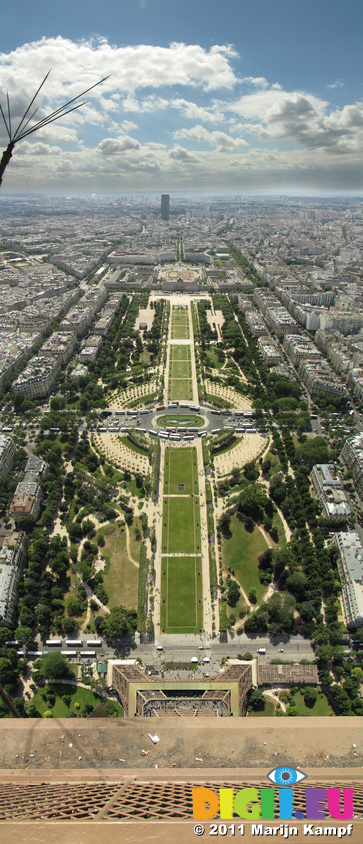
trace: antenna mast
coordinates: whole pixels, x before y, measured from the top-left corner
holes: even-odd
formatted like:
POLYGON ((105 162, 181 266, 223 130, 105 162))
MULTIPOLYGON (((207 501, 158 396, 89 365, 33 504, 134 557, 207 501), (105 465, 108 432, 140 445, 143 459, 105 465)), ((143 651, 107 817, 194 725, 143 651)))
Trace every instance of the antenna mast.
POLYGON ((43 118, 34 124, 30 123, 39 109, 37 107, 28 117, 37 96, 49 76, 50 69, 36 91, 25 111, 14 132, 12 129, 10 103, 9 95, 7 93, 7 116, 0 102, 0 113, 4 123, 9 140, 9 144, 3 153, 0 163, 0 186, 6 168, 10 161, 16 143, 64 116, 82 107, 87 101, 72 105, 78 100, 103 82, 107 80, 109 76, 103 78, 60 107, 43 118))

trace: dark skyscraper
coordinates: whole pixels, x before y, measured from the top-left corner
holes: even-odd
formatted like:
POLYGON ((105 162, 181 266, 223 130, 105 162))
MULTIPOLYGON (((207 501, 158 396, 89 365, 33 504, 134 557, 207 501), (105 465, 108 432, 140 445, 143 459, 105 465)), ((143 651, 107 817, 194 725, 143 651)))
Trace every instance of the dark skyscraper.
POLYGON ((161 218, 166 221, 170 220, 169 219, 169 195, 165 194, 161 195, 161 218))

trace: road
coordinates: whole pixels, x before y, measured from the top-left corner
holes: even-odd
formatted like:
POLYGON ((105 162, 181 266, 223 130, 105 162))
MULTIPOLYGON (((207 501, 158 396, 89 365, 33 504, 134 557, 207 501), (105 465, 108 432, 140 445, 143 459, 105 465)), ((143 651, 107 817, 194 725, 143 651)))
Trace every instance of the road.
MULTIPOLYGON (((139 634, 135 634, 134 644, 130 647, 130 642, 112 646, 102 639, 102 647, 95 649, 99 660, 106 656, 110 659, 125 658, 140 659, 144 668, 153 666, 157 672, 162 672, 165 662, 191 662, 192 657, 198 657, 198 664, 191 664, 190 671, 196 676, 205 676, 206 673, 213 674, 219 672, 222 658, 237 658, 238 654, 250 653, 262 663, 278 658, 288 661, 299 662, 303 659, 314 660, 315 656, 310 641, 298 636, 277 640, 272 643, 268 637, 264 636, 249 637, 244 634, 240 636, 226 634, 226 642, 204 636, 188 635, 181 637, 175 637, 171 635, 161 635, 155 643, 141 643, 139 634), (257 654, 257 649, 266 649, 266 655, 257 654), (202 662, 207 657, 211 662, 202 662), (158 650, 157 646, 162 646, 162 650, 158 650)), ((65 642, 58 648, 45 648, 47 652, 57 650, 66 650, 65 642)), ((86 651, 86 637, 82 636, 83 646, 77 650, 86 651)), ((39 643, 39 650, 43 647, 39 643)))

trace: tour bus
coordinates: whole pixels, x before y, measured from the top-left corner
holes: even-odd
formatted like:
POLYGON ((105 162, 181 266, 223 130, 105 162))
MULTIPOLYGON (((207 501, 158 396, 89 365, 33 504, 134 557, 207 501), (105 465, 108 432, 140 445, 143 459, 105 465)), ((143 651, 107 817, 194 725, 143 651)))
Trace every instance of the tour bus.
POLYGON ((149 434, 154 436, 158 436, 158 432, 154 431, 156 430, 149 429, 149 434))
POLYGON ((187 441, 194 440, 194 435, 192 434, 184 434, 184 441, 187 441))
POLYGON ((94 640, 87 640, 86 643, 87 647, 102 647, 102 641, 98 639, 94 640))
POLYGON ((262 655, 266 654, 266 648, 258 648, 257 651, 258 654, 262 655))
POLYGON ((158 434, 159 438, 166 439, 170 438, 168 434, 163 432, 159 432, 158 434))
POLYGON ((140 415, 144 415, 149 413, 150 411, 147 409, 143 409, 145 410, 140 410, 139 413, 140 415))
POLYGON ((211 410, 211 414, 214 415, 221 415, 221 411, 219 410, 211 410))
POLYGON ((127 416, 134 417, 136 417, 138 415, 138 411, 136 410, 127 410, 127 416))
POLYGON ((158 405, 160 406, 156 406, 156 411, 160 411, 165 409, 165 405, 158 405))
POLYGON ((204 430, 205 431, 199 431, 198 434, 199 437, 203 437, 207 435, 205 434, 208 433, 204 430))
POLYGON ((222 430, 219 428, 214 428, 216 429, 212 429, 211 432, 212 436, 214 434, 220 433, 219 432, 222 430))
POLYGON ((63 651, 62 649, 61 654, 62 655, 70 658, 75 657, 77 657, 77 651, 75 650, 69 650, 63 651))
POLYGON ((81 651, 79 654, 80 657, 85 657, 85 658, 89 657, 96 656, 96 651, 81 651))
POLYGON ((200 406, 194 405, 189 405, 189 409, 196 412, 200 412, 200 406))
POLYGON ((61 647, 62 645, 62 641, 59 639, 47 639, 45 643, 46 646, 49 647, 61 647))
POLYGON ((124 410, 116 410, 115 413, 117 415, 125 415, 126 411, 124 410))
POLYGON ((72 640, 67 638, 65 643, 67 647, 79 648, 82 647, 83 644, 82 640, 78 639, 72 640))
POLYGON ((19 645, 19 641, 17 640, 9 640, 4 644, 9 647, 15 647, 19 645))
POLYGON ((236 410, 234 414, 236 417, 240 416, 244 416, 244 413, 245 412, 241 411, 236 410))
POLYGON ((178 434, 170 434, 170 440, 175 441, 180 441, 181 439, 180 435, 178 434))
POLYGON ((99 432, 106 432, 107 430, 108 429, 104 426, 100 426, 98 429, 99 432))

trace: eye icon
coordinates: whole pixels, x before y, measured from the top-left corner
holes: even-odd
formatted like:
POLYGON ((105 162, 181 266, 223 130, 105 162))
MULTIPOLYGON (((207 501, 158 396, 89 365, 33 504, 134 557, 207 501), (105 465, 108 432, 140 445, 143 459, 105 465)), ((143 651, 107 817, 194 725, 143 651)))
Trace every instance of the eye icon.
POLYGON ((282 767, 274 769, 267 775, 270 780, 275 784, 281 787, 286 786, 290 786, 294 785, 302 780, 306 778, 307 775, 302 772, 292 768, 286 767, 282 767))

